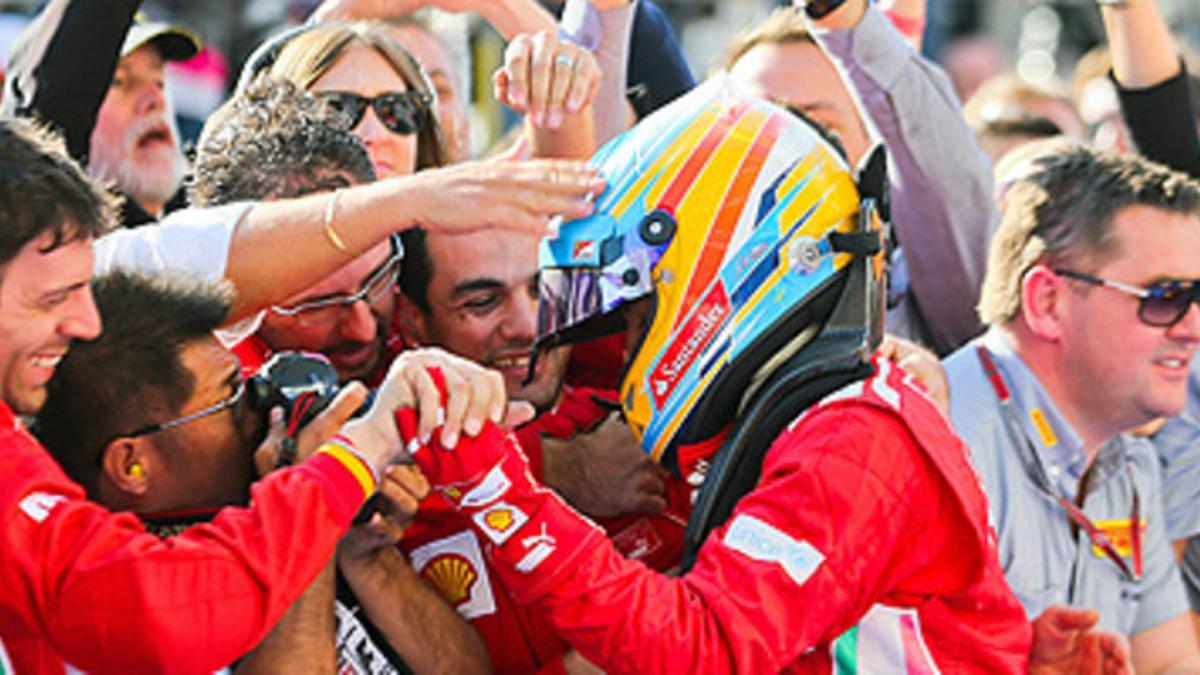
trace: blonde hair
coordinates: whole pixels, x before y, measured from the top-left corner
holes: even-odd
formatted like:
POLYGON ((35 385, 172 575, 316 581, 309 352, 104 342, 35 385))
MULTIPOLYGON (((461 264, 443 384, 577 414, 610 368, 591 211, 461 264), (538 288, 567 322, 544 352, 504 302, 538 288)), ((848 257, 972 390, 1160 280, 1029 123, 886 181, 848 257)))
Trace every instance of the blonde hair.
POLYGON ((447 165, 450 160, 443 135, 433 110, 435 95, 430 84, 415 59, 376 24, 331 22, 316 25, 292 38, 282 48, 266 73, 272 78, 288 80, 307 91, 352 47, 372 48, 392 67, 405 83, 408 90, 420 93, 428 103, 428 108, 417 134, 416 170, 447 165))

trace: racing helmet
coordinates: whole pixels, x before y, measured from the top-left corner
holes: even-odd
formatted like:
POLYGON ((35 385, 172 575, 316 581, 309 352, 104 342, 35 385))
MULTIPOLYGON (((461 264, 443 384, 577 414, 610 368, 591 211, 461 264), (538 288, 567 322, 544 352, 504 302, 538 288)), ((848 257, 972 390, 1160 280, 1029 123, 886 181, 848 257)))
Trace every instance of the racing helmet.
MULTIPOLYGON (((842 155, 809 123, 779 106, 741 94, 727 77, 717 76, 604 146, 592 160, 608 183, 590 217, 561 223, 556 235, 541 242, 539 326, 534 355, 557 345, 593 339, 625 329, 621 306, 648 298, 651 305, 640 340, 629 349, 618 392, 626 420, 650 457, 678 470, 674 449, 708 440, 729 425, 773 366, 793 357, 818 334, 844 293, 847 280, 872 288, 854 295, 869 306, 856 313, 854 347, 865 362, 882 333, 883 240, 877 207, 887 192, 880 186, 864 199, 842 155), (857 259, 860 274, 848 274, 857 259)), ((873 155, 878 185, 886 184, 882 151, 873 155)))

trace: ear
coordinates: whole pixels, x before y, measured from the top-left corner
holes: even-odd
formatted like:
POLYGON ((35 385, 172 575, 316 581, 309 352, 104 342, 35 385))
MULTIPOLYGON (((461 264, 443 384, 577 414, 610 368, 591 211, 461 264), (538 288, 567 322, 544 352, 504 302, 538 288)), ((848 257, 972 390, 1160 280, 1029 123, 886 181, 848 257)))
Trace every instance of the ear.
POLYGON ((108 481, 129 498, 141 498, 148 494, 151 477, 158 468, 154 453, 150 449, 148 439, 142 437, 136 438, 120 437, 110 442, 104 449, 101 459, 101 470, 108 481))
POLYGON ((1021 285, 1021 320, 1029 331, 1035 336, 1043 340, 1056 341, 1061 337, 1065 307, 1071 289, 1067 285, 1067 281, 1042 264, 1035 264, 1023 277, 1021 285))
POLYGON ((424 312, 411 300, 403 293, 398 293, 396 310, 398 321, 398 327, 406 344, 413 346, 429 345, 428 335, 427 318, 424 312))

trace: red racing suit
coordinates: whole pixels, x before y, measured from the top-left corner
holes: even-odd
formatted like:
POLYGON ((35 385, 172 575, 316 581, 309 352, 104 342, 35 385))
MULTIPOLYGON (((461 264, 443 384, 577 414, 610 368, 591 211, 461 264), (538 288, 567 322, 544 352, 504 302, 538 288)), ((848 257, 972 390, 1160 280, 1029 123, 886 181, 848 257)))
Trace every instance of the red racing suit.
POLYGON ((728 521, 707 538, 694 568, 683 577, 669 578, 621 557, 598 529, 523 475, 513 444, 494 428, 449 453, 434 447, 412 454, 433 485, 463 496, 460 505, 488 545, 496 571, 514 598, 543 609, 562 635, 588 659, 613 673, 703 673, 834 672, 882 672, 1024 672, 1032 631, 999 566, 985 498, 966 451, 939 410, 895 367, 877 360, 877 375, 841 390, 805 413, 777 438, 766 455, 759 484, 738 503, 728 521))
MULTIPOLYGON (((436 492, 422 503, 418 515, 399 544, 415 571, 480 632, 489 652, 494 673, 498 675, 562 672, 562 657, 571 648, 538 607, 518 604, 501 583, 468 521, 436 492)), ((655 517, 635 515, 598 519, 622 556, 640 561, 653 569, 665 570, 679 563, 690 502, 690 491, 681 480, 669 481, 667 512, 655 517)), ((518 428, 516 435, 532 462, 535 477, 541 480, 541 435, 566 439, 591 428, 606 418, 611 410, 595 399, 612 399, 613 393, 566 387, 559 405, 518 428)))
POLYGON ((225 508, 209 523, 194 526, 181 535, 164 540, 146 532, 136 515, 113 513, 86 499, 84 490, 70 480, 4 404, 0 402, 0 670, 6 649, 16 674, 63 674, 66 664, 93 673, 211 673, 251 650, 318 574, 373 486, 367 468, 352 457, 319 452, 302 465, 272 473, 254 485, 250 509, 225 508))

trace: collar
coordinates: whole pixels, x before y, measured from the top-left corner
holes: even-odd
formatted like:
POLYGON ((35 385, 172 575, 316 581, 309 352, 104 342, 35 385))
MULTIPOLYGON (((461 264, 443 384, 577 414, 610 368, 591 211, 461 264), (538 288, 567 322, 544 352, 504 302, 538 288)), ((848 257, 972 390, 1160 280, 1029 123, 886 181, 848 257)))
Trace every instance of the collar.
MULTIPOLYGON (((991 354, 1009 389, 1025 435, 1035 447, 1038 459, 1055 489, 1062 495, 1074 498, 1087 465, 1083 444, 1078 434, 1063 416, 1034 373, 1012 347, 998 327, 992 327, 981 339, 982 344, 991 354)), ((1125 444, 1120 434, 1105 442, 1096 457, 1090 486, 1097 486, 1119 471, 1125 463, 1125 444)))

